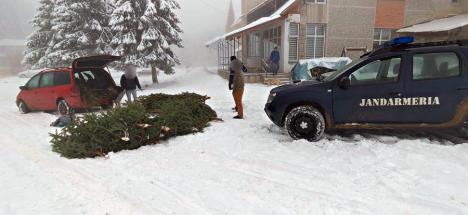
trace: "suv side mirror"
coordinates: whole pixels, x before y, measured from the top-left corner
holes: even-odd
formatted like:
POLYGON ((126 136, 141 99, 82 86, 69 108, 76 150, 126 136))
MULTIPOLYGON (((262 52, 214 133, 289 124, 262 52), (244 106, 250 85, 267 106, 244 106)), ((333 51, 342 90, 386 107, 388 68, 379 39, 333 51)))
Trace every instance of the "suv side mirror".
POLYGON ((20 86, 19 89, 22 90, 28 90, 28 87, 26 86, 20 86))
POLYGON ((344 77, 340 79, 338 83, 338 86, 342 89, 348 89, 350 87, 351 83, 350 79, 348 78, 350 77, 344 77))

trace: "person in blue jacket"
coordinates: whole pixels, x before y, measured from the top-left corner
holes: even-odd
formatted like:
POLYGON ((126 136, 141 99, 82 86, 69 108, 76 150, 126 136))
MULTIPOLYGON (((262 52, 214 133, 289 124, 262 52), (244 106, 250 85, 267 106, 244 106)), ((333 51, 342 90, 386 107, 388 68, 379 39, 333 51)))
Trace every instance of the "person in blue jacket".
POLYGON ((278 50, 278 47, 275 47, 273 51, 271 52, 270 59, 270 67, 271 71, 275 76, 278 73, 279 67, 280 58, 280 54, 278 50))

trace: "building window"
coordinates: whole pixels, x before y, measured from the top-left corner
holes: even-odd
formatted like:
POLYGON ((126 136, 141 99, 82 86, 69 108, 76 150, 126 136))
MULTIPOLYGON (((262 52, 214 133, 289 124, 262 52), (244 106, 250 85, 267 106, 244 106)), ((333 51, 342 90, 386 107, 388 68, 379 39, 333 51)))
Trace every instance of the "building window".
POLYGON ((307 24, 305 51, 307 59, 320 58, 324 57, 325 45, 325 39, 326 29, 325 25, 321 24, 307 24))
POLYGON ((260 34, 258 33, 250 33, 248 37, 248 56, 251 57, 259 57, 260 55, 260 39, 261 41, 260 34))
POLYGON ((326 4, 326 0, 305 0, 305 3, 314 4, 326 4))
POLYGON ((299 23, 290 23, 289 30, 289 62, 293 62, 298 61, 298 51, 299 33, 299 23))
POLYGON ((263 36, 263 42, 264 48, 263 46, 264 53, 263 57, 269 57, 271 53, 274 49, 276 47, 281 48, 281 27, 277 27, 264 31, 263 36))
POLYGON ((379 48, 379 46, 388 41, 392 39, 395 34, 394 30, 392 29, 380 28, 376 28, 374 31, 374 37, 373 48, 375 49, 379 48))

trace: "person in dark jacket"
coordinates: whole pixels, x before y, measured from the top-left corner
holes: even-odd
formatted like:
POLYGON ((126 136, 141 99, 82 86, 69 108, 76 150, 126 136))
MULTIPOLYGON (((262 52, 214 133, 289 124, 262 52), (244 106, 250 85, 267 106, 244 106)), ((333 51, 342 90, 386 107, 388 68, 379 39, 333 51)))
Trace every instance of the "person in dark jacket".
POLYGON ((270 59, 270 67, 271 71, 275 76, 278 73, 279 67, 280 58, 280 54, 278 50, 278 47, 275 47, 273 51, 271 52, 270 59))
MULTIPOLYGON (((234 76, 235 72, 230 68, 229 80, 228 84, 229 90, 233 90, 233 86, 234 76)), ((244 65, 242 65, 242 72, 246 73, 247 71, 248 73, 248 70, 246 66, 244 65)), ((235 56, 231 56, 230 58, 231 62, 238 59, 237 58, 236 56, 235 56)))
POLYGON ((136 73, 136 67, 133 65, 127 65, 125 69, 125 73, 121 78, 120 82, 121 86, 125 91, 127 96, 128 102, 132 102, 133 101, 137 99, 137 92, 136 90, 138 86, 138 89, 142 90, 139 80, 136 73), (132 99, 133 96, 133 100, 132 99))

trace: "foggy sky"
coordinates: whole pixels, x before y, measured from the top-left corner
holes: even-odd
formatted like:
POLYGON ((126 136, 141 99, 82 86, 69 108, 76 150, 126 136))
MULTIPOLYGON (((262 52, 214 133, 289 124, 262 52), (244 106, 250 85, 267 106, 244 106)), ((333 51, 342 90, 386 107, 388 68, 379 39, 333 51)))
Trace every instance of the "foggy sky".
MULTIPOLYGON (((183 37, 185 49, 176 51, 185 65, 191 65, 203 63, 207 61, 215 62, 214 55, 209 56, 208 51, 204 46, 205 42, 224 33, 229 3, 229 0, 178 0, 182 8, 181 10, 177 12, 182 22, 182 28, 184 32, 183 37)), ((29 22, 35 14, 36 7, 38 6, 38 0, 0 0, 0 39, 24 39, 33 31, 29 22)))

